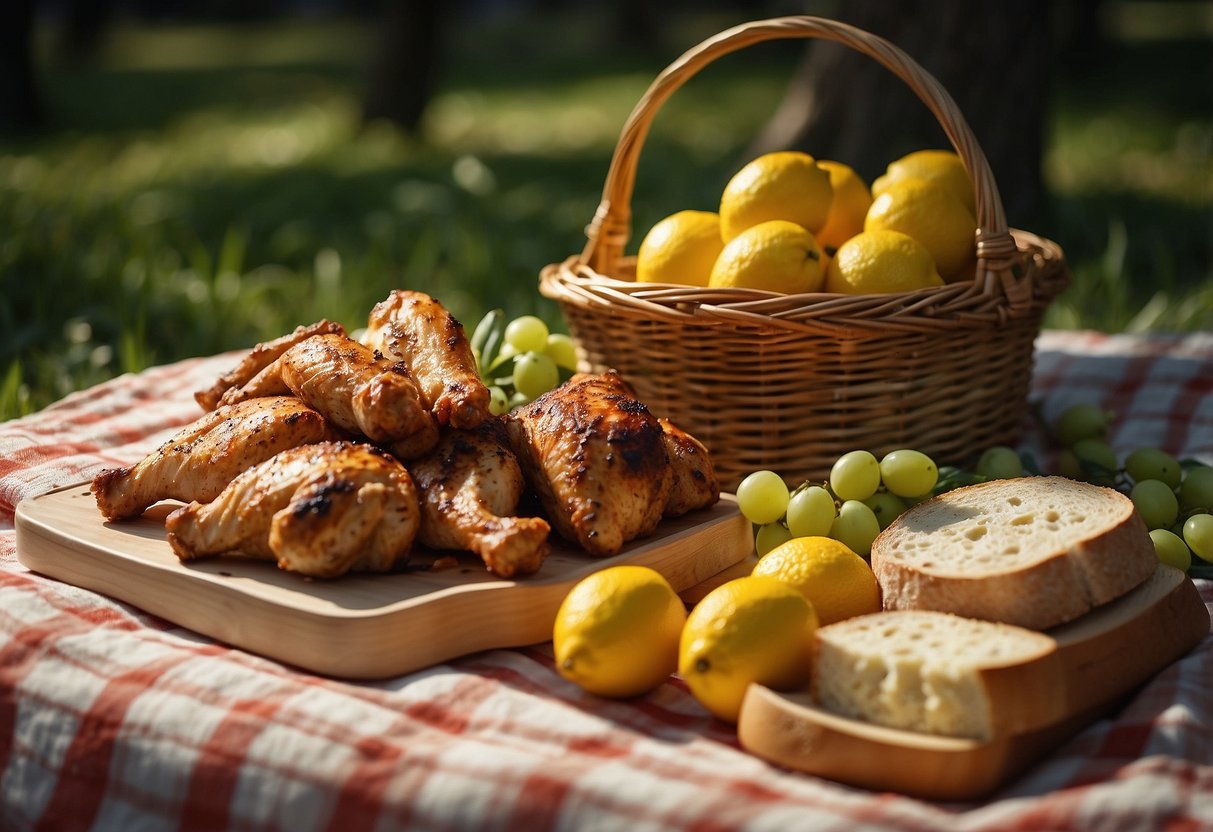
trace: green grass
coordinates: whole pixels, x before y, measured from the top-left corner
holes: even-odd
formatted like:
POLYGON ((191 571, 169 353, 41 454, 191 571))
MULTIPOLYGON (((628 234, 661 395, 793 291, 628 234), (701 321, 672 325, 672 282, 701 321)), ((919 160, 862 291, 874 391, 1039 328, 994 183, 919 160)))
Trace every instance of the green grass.
MULTIPOLYGON (((0 406, 0 420, 37 409, 75 389, 156 363, 248 345, 323 316, 357 327, 373 303, 398 286, 432 291, 468 323, 496 305, 515 315, 533 311, 558 324, 558 310, 535 291, 539 268, 581 249, 622 121, 658 70, 679 50, 737 20, 689 14, 672 22, 663 54, 647 55, 599 41, 602 21, 584 17, 487 20, 453 30, 446 72, 419 138, 360 121, 361 68, 369 33, 357 23, 312 22, 253 26, 124 27, 116 31, 99 66, 77 70, 48 64, 44 76, 48 101, 67 130, 0 143, 0 406)), ((1175 77, 1200 78, 1203 43, 1118 42, 1111 72, 1059 86, 1047 160, 1052 206, 1037 232, 1061 242, 1074 267, 1075 283, 1049 313, 1048 325, 1121 330, 1188 330, 1212 327, 1213 106, 1188 84, 1177 91, 1175 77)), ((633 208, 637 230, 682 207, 711 207, 747 143, 776 105, 798 52, 770 44, 724 59, 680 90, 659 115, 643 151, 633 208)))

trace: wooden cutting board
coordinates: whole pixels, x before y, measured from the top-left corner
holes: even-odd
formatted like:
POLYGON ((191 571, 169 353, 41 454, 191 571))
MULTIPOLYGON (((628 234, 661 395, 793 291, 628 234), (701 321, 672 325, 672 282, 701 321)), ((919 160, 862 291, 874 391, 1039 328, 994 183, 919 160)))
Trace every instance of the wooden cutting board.
POLYGON ((727 494, 714 507, 662 522, 653 536, 633 542, 615 557, 597 559, 558 541, 541 569, 533 575, 507 581, 491 575, 474 555, 462 554, 447 568, 429 568, 436 556, 417 551, 406 571, 386 574, 350 574, 334 580, 319 580, 281 571, 272 563, 229 556, 181 564, 165 542, 164 519, 179 503, 159 503, 134 522, 108 523, 100 514, 86 483, 70 486, 19 503, 16 513, 18 559, 31 570, 114 597, 182 626, 245 649, 326 675, 353 678, 382 678, 402 674, 477 651, 550 641, 556 611, 568 590, 585 575, 613 564, 639 564, 657 569, 681 593, 738 562, 752 551, 752 529, 727 494))
POLYGON ((1027 766, 1121 702, 1133 690, 1197 645, 1210 630, 1210 615, 1191 581, 1179 570, 1160 564, 1154 576, 1130 593, 1074 621, 1047 632, 1056 642, 1056 652, 1045 658, 1058 664, 1054 695, 1063 704, 1058 719, 1038 729, 985 742, 928 735, 886 728, 839 716, 815 706, 808 692, 782 693, 752 684, 744 700, 738 724, 739 741, 748 751, 783 766, 857 786, 939 800, 975 800, 1009 781, 1027 766))

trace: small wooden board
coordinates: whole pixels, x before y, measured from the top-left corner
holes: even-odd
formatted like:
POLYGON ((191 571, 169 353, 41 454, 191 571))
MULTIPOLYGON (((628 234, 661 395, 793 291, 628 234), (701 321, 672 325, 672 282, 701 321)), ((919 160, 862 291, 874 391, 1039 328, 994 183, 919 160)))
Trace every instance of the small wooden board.
POLYGON ((711 508, 663 522, 651 537, 634 541, 615 557, 596 559, 553 537, 552 551, 538 573, 511 581, 494 577, 473 554, 459 554, 456 566, 430 569, 435 555, 417 551, 405 571, 383 574, 349 574, 335 580, 316 580, 281 571, 272 563, 233 556, 180 563, 165 541, 164 518, 178 503, 159 503, 134 522, 109 523, 100 515, 87 484, 76 484, 19 503, 16 514, 18 559, 31 570, 114 597, 182 626, 245 649, 327 675, 351 678, 382 678, 406 673, 477 651, 550 641, 556 611, 570 587, 588 574, 614 564, 640 564, 661 572, 678 592, 688 589, 742 560, 752 549, 751 528, 728 495, 711 508))
POLYGON ((1077 620, 1047 632, 1057 642, 1057 652, 1046 657, 1060 666, 1054 696, 1065 705, 1059 719, 1033 731, 1000 737, 988 742, 937 736, 886 728, 833 714, 815 705, 809 692, 779 693, 759 685, 750 686, 741 710, 738 727, 739 741, 748 751, 783 766, 852 785, 937 800, 969 800, 979 798, 1009 781, 1027 766, 1120 703, 1132 691, 1197 645, 1210 630, 1209 614, 1192 582, 1176 569, 1160 564, 1155 574, 1135 590, 1077 620))

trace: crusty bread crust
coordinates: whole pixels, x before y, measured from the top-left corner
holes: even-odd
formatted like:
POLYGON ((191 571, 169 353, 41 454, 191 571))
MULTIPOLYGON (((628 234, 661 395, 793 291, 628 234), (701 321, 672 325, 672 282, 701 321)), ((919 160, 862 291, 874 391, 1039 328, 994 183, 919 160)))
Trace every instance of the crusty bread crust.
POLYGON ((1153 573, 1158 559, 1145 525, 1129 499, 1115 490, 1057 477, 1034 477, 990 482, 951 491, 913 507, 891 524, 872 544, 871 563, 882 590, 885 608, 934 610, 1043 630, 1071 620, 1133 589, 1153 573), (974 512, 1012 496, 1022 501, 1025 512, 1042 509, 1045 503, 1076 499, 1093 500, 1108 510, 1071 534, 1068 544, 1050 549, 1044 545, 1030 558, 1012 558, 1006 567, 977 568, 971 563, 955 564, 962 559, 951 543, 939 541, 932 564, 914 563, 899 551, 911 536, 936 533, 950 523, 973 523, 974 512))

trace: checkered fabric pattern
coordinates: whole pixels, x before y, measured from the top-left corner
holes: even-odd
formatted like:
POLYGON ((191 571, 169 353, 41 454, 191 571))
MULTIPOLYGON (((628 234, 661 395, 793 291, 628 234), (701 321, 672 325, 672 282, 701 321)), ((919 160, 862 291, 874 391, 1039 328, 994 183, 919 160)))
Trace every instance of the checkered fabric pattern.
MULTIPOLYGON (((94 593, 30 573, 17 560, 12 510, 18 501, 139 458, 199 413, 189 393, 234 363, 230 355, 184 362, 122 377, 69 397, 38 414, 0 425, 0 830, 65 829, 610 829, 1213 829, 1213 638, 1162 672, 1115 715, 1091 725, 1006 788, 979 803, 934 804, 894 794, 876 794, 776 768, 740 750, 733 728, 709 718, 676 677, 638 701, 612 702, 587 695, 555 673, 550 645, 482 653, 384 682, 357 684, 322 678, 220 644, 94 593)), ((1033 397, 1046 417, 1077 401, 1095 401, 1119 414, 1111 442, 1120 453, 1145 444, 1213 464, 1213 334, 1174 337, 1045 332, 1039 339, 1033 397)), ((1028 424, 1022 446, 1049 463, 1039 432, 1028 424)), ((1197 580, 1204 601, 1213 610, 1213 581, 1197 580)))

